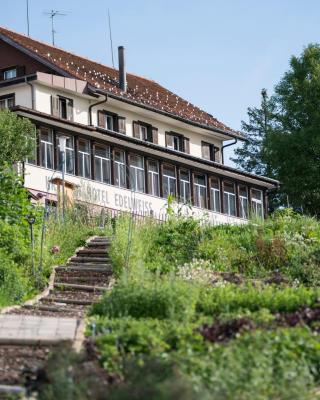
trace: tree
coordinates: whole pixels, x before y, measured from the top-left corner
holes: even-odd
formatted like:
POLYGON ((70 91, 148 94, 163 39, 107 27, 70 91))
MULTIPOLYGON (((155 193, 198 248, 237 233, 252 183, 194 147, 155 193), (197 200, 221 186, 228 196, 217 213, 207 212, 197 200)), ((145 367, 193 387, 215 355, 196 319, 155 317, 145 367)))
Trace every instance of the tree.
POLYGON ((248 122, 242 121, 242 130, 246 139, 242 147, 236 148, 235 153, 236 157, 232 159, 242 170, 260 175, 270 175, 271 173, 265 161, 264 152, 264 142, 268 131, 272 124, 273 113, 274 107, 272 102, 268 97, 266 89, 262 89, 261 94, 261 104, 260 108, 253 107, 248 109, 248 122))
POLYGON ((33 151, 35 142, 35 128, 31 121, 25 118, 21 118, 14 113, 7 110, 0 110, 0 169, 5 165, 12 165, 16 162, 23 161, 26 157, 31 155, 33 151))
POLYGON ((288 196, 289 202, 293 207, 300 207, 309 214, 320 216, 320 44, 310 44, 302 53, 300 57, 291 57, 290 68, 275 89, 274 102, 276 106, 274 125, 268 132, 264 142, 262 151, 267 164, 274 172, 276 177, 281 181, 282 193, 288 196))

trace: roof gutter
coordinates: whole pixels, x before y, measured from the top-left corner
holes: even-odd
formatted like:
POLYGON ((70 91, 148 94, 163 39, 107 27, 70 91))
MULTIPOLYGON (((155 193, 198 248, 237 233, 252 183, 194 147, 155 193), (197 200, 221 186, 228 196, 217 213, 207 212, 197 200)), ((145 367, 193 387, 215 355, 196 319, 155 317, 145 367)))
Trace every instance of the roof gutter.
MULTIPOLYGON (((245 140, 241 135, 237 135, 229 131, 225 131, 221 129, 217 128, 213 128, 209 126, 195 122, 179 116, 170 113, 165 111, 162 111, 154 107, 143 104, 130 99, 125 98, 108 92, 108 97, 112 98, 119 101, 138 107, 172 118, 190 125, 215 132, 227 136, 231 137, 238 140, 245 140)), ((107 92, 102 90, 97 89, 91 86, 91 90, 95 93, 101 94, 105 94, 107 92)))
POLYGON ((224 149, 230 146, 232 146, 236 144, 237 144, 238 140, 238 138, 236 138, 234 142, 227 144, 221 147, 221 154, 222 160, 222 164, 224 164, 224 149))

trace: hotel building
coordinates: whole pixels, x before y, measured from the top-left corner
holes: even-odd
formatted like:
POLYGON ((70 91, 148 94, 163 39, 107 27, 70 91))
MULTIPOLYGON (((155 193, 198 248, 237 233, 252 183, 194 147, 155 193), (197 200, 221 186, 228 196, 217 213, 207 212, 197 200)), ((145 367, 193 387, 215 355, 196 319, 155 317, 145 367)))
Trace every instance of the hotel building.
POLYGON ((240 133, 229 128, 212 116, 153 81, 130 73, 126 73, 123 47, 119 47, 119 70, 98 63, 6 29, 0 27, 0 108, 9 108, 22 117, 29 118, 37 128, 37 141, 34 154, 24 164, 23 173, 25 186, 33 197, 54 203, 57 198, 57 188, 51 181, 60 176, 64 167, 66 181, 76 185, 75 196, 77 200, 108 209, 130 211, 143 215, 152 215, 159 219, 164 214, 168 196, 173 195, 177 205, 195 215, 204 215, 214 223, 244 223, 251 214, 266 217, 268 210, 268 192, 278 187, 278 182, 272 179, 240 171, 224 164, 224 148, 244 139, 240 133), (65 162, 63 163, 59 143, 60 136, 66 137, 65 162))

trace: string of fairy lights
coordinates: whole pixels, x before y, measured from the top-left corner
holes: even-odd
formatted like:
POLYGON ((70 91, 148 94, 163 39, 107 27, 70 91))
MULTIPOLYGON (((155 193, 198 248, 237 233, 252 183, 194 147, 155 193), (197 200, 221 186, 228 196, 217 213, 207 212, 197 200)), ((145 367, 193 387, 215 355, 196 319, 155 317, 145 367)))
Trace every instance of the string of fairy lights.
POLYGON ((43 52, 33 48, 32 50, 45 57, 49 60, 58 65, 80 79, 85 80, 98 89, 105 90, 109 92, 159 109, 166 112, 209 126, 214 126, 221 129, 229 129, 217 120, 189 102, 182 99, 173 93, 169 92, 162 93, 155 89, 151 89, 142 84, 128 87, 126 92, 120 90, 118 78, 102 71, 97 69, 97 65, 93 64, 90 60, 86 60, 87 65, 83 64, 83 59, 79 57, 79 64, 66 57, 52 55, 50 52, 43 52))

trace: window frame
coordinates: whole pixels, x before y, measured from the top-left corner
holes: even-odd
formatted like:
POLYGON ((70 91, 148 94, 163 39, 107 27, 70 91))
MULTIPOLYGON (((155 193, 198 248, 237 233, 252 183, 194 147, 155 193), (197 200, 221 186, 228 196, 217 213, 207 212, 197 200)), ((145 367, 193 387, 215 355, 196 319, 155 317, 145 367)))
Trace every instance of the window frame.
POLYGON ((196 173, 194 173, 193 181, 194 191, 194 206, 200 208, 207 208, 207 178, 206 174, 196 173), (199 177, 204 178, 204 184, 196 183, 196 178, 198 178, 199 177), (204 202, 204 206, 201 205, 201 189, 204 189, 204 196, 203 198, 204 202))
POLYGON ((254 188, 251 188, 251 211, 253 216, 263 219, 264 217, 264 209, 263 194, 263 190, 254 188), (260 199, 258 199, 254 198, 254 191, 256 192, 260 192, 261 194, 261 195, 260 199), (258 206, 261 206, 261 215, 258 214, 257 209, 258 211, 258 206))
POLYGON ((90 140, 82 138, 78 138, 78 144, 77 148, 78 154, 77 156, 78 160, 78 176, 87 179, 91 179, 91 155, 90 140), (87 142, 88 146, 88 150, 84 151, 80 150, 80 141, 87 142), (85 167, 86 160, 88 160, 88 176, 85 175, 86 168, 85 167), (82 167, 83 174, 81 174, 81 167, 79 166, 83 166, 82 167))
POLYGON ((152 159, 148 159, 146 163, 147 165, 147 169, 148 189, 148 194, 158 197, 160 196, 160 176, 159 161, 152 159), (151 163, 155 163, 157 167, 157 171, 154 171, 150 170, 150 165, 151 163), (155 192, 154 187, 156 186, 157 190, 155 192), (154 184, 154 180, 156 179, 156 185, 154 184))
POLYGON ((13 67, 6 68, 1 71, 2 73, 2 80, 5 81, 6 81, 17 78, 18 76, 18 67, 16 66, 11 66, 13 67), (15 71, 15 76, 10 77, 6 77, 6 73, 7 73, 11 71, 15 71))
POLYGON ((48 169, 54 169, 55 165, 54 164, 54 134, 53 129, 44 127, 39 128, 39 138, 40 152, 40 156, 39 163, 41 167, 48 169), (46 130, 48 134, 48 137, 50 134, 52 142, 51 140, 51 142, 42 139, 42 130, 46 130), (50 155, 51 153, 51 166, 48 166, 48 161, 50 157, 48 158, 49 153, 50 155), (45 165, 41 162, 45 159, 45 165), (44 149, 44 156, 43 153, 43 147, 44 149), (43 144, 44 146, 41 145, 43 144))
POLYGON ((174 197, 178 196, 177 195, 177 177, 176 166, 171 164, 164 163, 163 165, 162 163, 162 189, 163 193, 162 194, 163 198, 168 198, 169 195, 172 195, 174 197), (174 171, 174 177, 169 175, 167 175, 164 173, 164 169, 167 167, 172 168, 174 171), (165 195, 164 190, 165 185, 165 181, 167 181, 168 185, 167 186, 169 190, 169 193, 165 195), (171 181, 174 181, 174 193, 171 193, 171 181))
POLYGON ((94 144, 94 155, 93 153, 94 160, 94 164, 95 174, 94 179, 95 181, 107 184, 111 184, 111 150, 110 146, 98 142, 94 144), (95 152, 97 152, 97 147, 104 148, 105 152, 105 156, 99 155, 95 152), (97 163, 99 163, 99 167, 101 179, 97 179, 97 163))
POLYGON ((201 141, 201 155, 202 159, 209 161, 215 161, 215 145, 211 143, 205 141, 201 141), (209 146, 209 158, 204 157, 204 153, 203 150, 204 146, 209 146))
POLYGON ((244 219, 248 219, 249 209, 249 201, 248 188, 246 185, 240 184, 239 185, 239 190, 238 188, 239 198, 239 217, 244 219), (244 196, 241 194, 241 190, 244 188, 246 192, 246 196, 244 196), (244 206, 243 202, 247 204, 244 206))
POLYGON ((190 170, 184 169, 184 168, 179 171, 179 187, 180 189, 179 198, 183 203, 187 204, 191 202, 191 174, 190 170), (188 181, 184 179, 181 178, 182 173, 187 173, 188 175, 188 181), (188 196, 186 196, 186 186, 188 186, 188 196))
POLYGON ((220 178, 218 177, 213 177, 213 176, 209 178, 210 201, 210 210, 214 212, 218 212, 221 213, 221 197, 220 182, 220 178), (213 187, 211 183, 215 180, 217 183, 217 187, 213 187), (217 206, 216 195, 218 196, 218 204, 217 206))
POLYGON ((7 95, 0 96, 0 103, 3 102, 5 103, 5 106, 3 107, 0 106, 0 109, 10 109, 10 108, 15 106, 15 93, 11 93, 9 94, 5 94, 7 95), (8 102, 11 100, 13 101, 13 104, 11 105, 10 106, 8 102))
POLYGON ((64 173, 72 175, 76 174, 75 173, 75 139, 73 135, 66 135, 62 133, 58 132, 56 133, 57 153, 57 167, 56 169, 61 172, 62 172, 62 167, 60 157, 60 153, 59 136, 65 136, 69 137, 66 142, 65 161, 64 167, 65 167, 64 173), (72 171, 67 170, 68 162, 67 160, 71 157, 72 163, 72 171), (68 139, 70 140, 71 139, 73 147, 69 147, 67 143, 68 143, 68 139))
POLYGON ((223 194, 224 214, 225 214, 232 217, 237 217, 237 213, 236 196, 236 192, 235 183, 230 181, 224 181, 223 194), (233 193, 225 190, 227 184, 234 186, 233 187, 233 193), (234 214, 231 213, 232 208, 231 205, 230 199, 233 199, 234 203, 234 214), (227 199, 227 210, 226 207, 226 197, 227 199))
POLYGON ((144 157, 138 154, 134 154, 133 153, 129 154, 129 168, 130 184, 130 188, 139 193, 145 193, 145 186, 146 188, 145 179, 145 162, 144 157), (132 161, 134 157, 138 158, 143 161, 142 162, 142 167, 137 166, 132 164, 132 161), (139 174, 142 174, 142 179, 143 187, 141 188, 138 187, 139 179, 139 174))
POLYGON ((126 169, 127 165, 126 164, 126 151, 119 148, 115 148, 113 151, 113 155, 114 175, 114 186, 120 188, 127 188, 127 174, 126 169), (117 161, 115 156, 116 152, 123 154, 123 162, 121 161, 117 161), (116 183, 117 177, 117 173, 119 182, 118 184, 116 183), (124 178, 123 186, 121 180, 121 179, 124 178), (124 169, 121 171, 122 167, 124 169))

